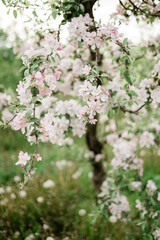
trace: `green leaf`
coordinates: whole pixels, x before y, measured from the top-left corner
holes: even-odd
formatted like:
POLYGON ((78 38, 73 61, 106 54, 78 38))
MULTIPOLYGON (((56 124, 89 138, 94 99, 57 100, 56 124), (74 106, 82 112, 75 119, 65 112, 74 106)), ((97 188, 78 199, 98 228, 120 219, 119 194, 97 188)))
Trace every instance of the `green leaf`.
POLYGON ((44 80, 44 86, 47 88, 49 88, 49 86, 44 80))
POLYGON ((36 105, 39 106, 43 104, 39 101, 36 101, 36 105))
POLYGON ((108 77, 108 74, 104 73, 103 74, 102 72, 101 77, 108 77))
POLYGON ((32 98, 32 102, 35 103, 36 102, 38 97, 36 96, 32 98))
POLYGON ((51 56, 52 62, 55 63, 56 62, 54 57, 51 56))
POLYGON ((32 95, 35 96, 38 94, 39 94, 39 90, 35 87, 32 87, 31 90, 32 95))
POLYGON ((28 181, 29 179, 30 178, 25 176, 24 183, 25 185, 28 181))
POLYGON ((38 16, 35 10, 31 13, 36 17, 38 17, 38 16))
POLYGON ((78 48, 81 48, 82 42, 80 41, 78 41, 78 48))
POLYGON ((79 6, 75 4, 74 7, 74 8, 78 13, 79 9, 79 6))
POLYGON ((0 123, 0 127, 4 125, 4 124, 1 120, 0 123))
POLYGON ((128 55, 125 55, 121 57, 121 59, 122 61, 128 59, 128 55))
POLYGON ((123 45, 125 45, 128 41, 128 39, 126 37, 123 41, 123 45))
POLYGON ((92 86, 96 86, 97 88, 97 82, 93 82, 92 85, 92 86))
POLYGON ((56 56, 60 59, 61 58, 59 54, 57 53, 54 55, 56 56))
POLYGON ((26 66, 22 66, 19 71, 20 72, 21 72, 27 68, 26 66))
POLYGON ((30 121, 33 122, 39 122, 41 121, 37 118, 31 118, 30 121))
POLYGON ((24 75, 26 78, 29 74, 29 70, 27 68, 24 73, 24 75))
POLYGON ((15 10, 13 10, 13 14, 16 19, 17 17, 17 11, 15 10))
POLYGON ((26 114, 26 116, 28 119, 31 115, 33 110, 31 109, 29 109, 26 114))
POLYGON ((91 74, 93 75, 88 76, 87 79, 88 80, 89 80, 95 77, 95 75, 91 74))
POLYGON ((20 105, 19 104, 18 109, 25 109, 27 107, 24 105, 20 105))
POLYGON ((129 74, 128 70, 127 72, 126 70, 123 74, 126 79, 126 81, 130 84, 132 84, 129 74))
POLYGON ((137 92, 131 91, 129 93, 130 96, 134 96, 136 97, 139 96, 135 93, 137 92))
POLYGON ((5 6, 6 4, 5 0, 2 0, 2 2, 5 6))
POLYGON ((111 119, 113 118, 113 110, 111 108, 108 112, 108 118, 111 119))
POLYGON ((57 15, 57 13, 55 9, 54 11, 53 9, 52 14, 53 19, 56 19, 57 15))
POLYGON ((83 13, 85 10, 84 6, 81 4, 80 3, 80 8, 83 13))
POLYGON ((73 5, 74 4, 67 4, 67 6, 65 6, 65 11, 71 9, 73 5))

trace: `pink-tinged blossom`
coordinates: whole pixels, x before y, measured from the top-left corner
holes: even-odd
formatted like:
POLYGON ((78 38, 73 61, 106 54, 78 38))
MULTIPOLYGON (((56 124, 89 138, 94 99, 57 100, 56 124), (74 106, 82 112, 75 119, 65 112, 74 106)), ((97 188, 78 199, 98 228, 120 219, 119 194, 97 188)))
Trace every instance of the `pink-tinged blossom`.
POLYGON ((150 148, 153 144, 154 146, 154 140, 155 138, 153 134, 147 131, 144 131, 140 137, 140 144, 142 148, 145 147, 150 148))
POLYGON ((108 101, 108 94, 104 94, 107 92, 99 85, 98 87, 94 86, 88 81, 86 80, 82 86, 81 84, 79 91, 79 95, 82 96, 83 100, 83 101, 87 102, 87 105, 86 105, 80 109, 79 113, 79 117, 84 119, 84 121, 87 114, 89 117, 88 119, 90 123, 94 124, 96 121, 96 119, 94 119, 97 113, 101 113, 104 111, 103 106, 104 103, 108 101))
POLYGON ((144 218, 144 217, 147 213, 147 211, 145 207, 144 207, 142 202, 138 199, 136 201, 136 206, 135 206, 141 213, 142 211, 142 218, 144 218))
POLYGON ((151 91, 151 97, 153 100, 153 102, 159 104, 160 102, 160 89, 159 85, 156 89, 152 90, 151 91))
POLYGON ((160 60, 154 67, 154 73, 157 74, 158 74, 158 78, 160 78, 160 60))
POLYGON ((132 182, 131 183, 132 191, 138 190, 139 192, 141 189, 141 185, 143 184, 139 181, 134 181, 132 182))
POLYGON ((26 125, 27 122, 25 118, 26 113, 25 111, 23 112, 19 112, 16 116, 11 123, 11 127, 15 130, 18 131, 16 130, 21 130, 23 134, 25 133, 25 129, 26 125))
POLYGON ((30 162, 30 157, 27 152, 25 154, 22 150, 21 152, 20 150, 18 158, 18 162, 15 164, 18 165, 20 164, 23 168, 28 162, 29 160, 30 162))
POLYGON ((154 237, 154 240, 160 240, 160 228, 157 229, 152 233, 154 237))
POLYGON ((41 161, 42 159, 41 155, 39 153, 38 155, 37 153, 36 158, 37 161, 41 161))
POLYGON ((43 77, 40 71, 38 71, 37 73, 36 71, 35 78, 38 80, 42 80, 43 78, 43 77))
POLYGON ((99 26, 97 29, 97 31, 91 31, 89 27, 93 25, 93 21, 92 20, 87 13, 84 17, 81 14, 80 16, 76 18, 72 18, 72 20, 70 24, 68 29, 69 31, 70 41, 73 46, 77 46, 79 41, 83 42, 81 47, 85 49, 91 46, 91 49, 96 50, 94 49, 102 47, 104 45, 104 41, 107 38, 111 39, 112 42, 116 42, 118 40, 119 42, 119 38, 123 35, 118 33, 118 28, 109 23, 110 24, 99 26), (87 18, 87 22, 86 20, 87 18))
POLYGON ((85 65, 84 69, 83 67, 82 69, 82 73, 85 75, 89 75, 91 68, 89 65, 85 65))
POLYGON ((146 187, 147 191, 148 191, 148 195, 151 196, 153 196, 153 193, 157 190, 157 186, 156 185, 152 180, 148 180, 146 187))
POLYGON ((16 97, 20 100, 20 104, 24 105, 28 105, 30 103, 32 99, 32 95, 30 90, 29 89, 29 88, 31 84, 31 78, 27 77, 25 82, 20 81, 18 86, 16 90, 18 94, 18 97, 16 97))
POLYGON ((118 192, 117 195, 111 200, 115 203, 111 203, 108 208, 110 212, 113 216, 115 216, 119 219, 123 218, 122 217, 123 212, 129 212, 130 210, 129 202, 128 201, 126 196, 122 195, 121 196, 118 192))

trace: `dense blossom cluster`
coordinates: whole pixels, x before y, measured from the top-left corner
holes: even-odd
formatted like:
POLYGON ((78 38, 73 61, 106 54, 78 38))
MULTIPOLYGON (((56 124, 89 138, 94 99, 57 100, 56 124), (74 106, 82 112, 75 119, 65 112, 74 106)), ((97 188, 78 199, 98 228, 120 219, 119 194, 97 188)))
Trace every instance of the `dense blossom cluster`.
POLYGON ((108 92, 104 90, 104 88, 99 85, 98 87, 93 85, 92 84, 91 82, 86 80, 83 85, 80 86, 79 95, 82 96, 84 102, 87 102, 87 106, 86 104, 80 111, 80 116, 84 117, 88 117, 90 123, 95 123, 96 120, 93 118, 95 117, 97 113, 102 113, 103 111, 103 106, 106 101, 107 101, 109 94, 108 92))
POLYGON ((92 50, 94 50, 103 46, 104 45, 104 41, 106 38, 110 38, 113 42, 119 41, 119 38, 123 35, 118 33, 118 28, 110 24, 101 26, 97 28, 94 24, 92 19, 89 16, 89 14, 87 14, 83 17, 81 14, 79 17, 75 18, 73 18, 70 24, 68 29, 69 31, 70 40, 73 45, 73 46, 77 46, 78 42, 83 42, 82 47, 85 49, 89 47, 90 46, 92 50))

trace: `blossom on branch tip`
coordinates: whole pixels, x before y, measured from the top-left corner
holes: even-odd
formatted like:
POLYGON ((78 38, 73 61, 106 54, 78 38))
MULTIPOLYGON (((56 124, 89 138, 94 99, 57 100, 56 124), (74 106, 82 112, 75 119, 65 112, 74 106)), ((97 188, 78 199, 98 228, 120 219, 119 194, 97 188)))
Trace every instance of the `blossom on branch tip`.
POLYGON ((28 162, 29 160, 30 162, 30 157, 27 152, 23 153, 25 152, 21 151, 20 150, 18 158, 18 162, 15 164, 18 165, 20 164, 23 168, 28 162))

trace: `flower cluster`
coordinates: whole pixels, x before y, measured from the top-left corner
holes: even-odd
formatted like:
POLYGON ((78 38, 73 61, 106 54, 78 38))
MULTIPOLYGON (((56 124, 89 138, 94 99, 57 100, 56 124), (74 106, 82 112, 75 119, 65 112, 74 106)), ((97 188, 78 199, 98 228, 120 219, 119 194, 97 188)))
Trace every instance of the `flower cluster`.
POLYGON ((131 210, 130 209, 129 203, 126 196, 125 195, 121 195, 118 190, 115 190, 115 180, 111 178, 108 177, 103 183, 101 189, 101 193, 99 194, 99 198, 102 199, 103 202, 105 202, 105 206, 107 207, 109 214, 109 221, 113 223, 117 222, 118 219, 125 221, 125 217, 124 219, 125 213, 127 213, 131 210))
MULTIPOLYGON (((82 48, 86 49, 87 48, 90 46, 92 50, 96 50, 94 49, 99 48, 104 45, 104 40, 106 39, 110 39, 114 42, 119 41, 119 38, 123 35, 118 33, 118 29, 119 28, 115 27, 109 23, 108 25, 104 25, 99 27, 95 27, 95 26, 92 19, 90 18, 88 14, 87 14, 83 17, 81 14, 79 17, 75 18, 73 18, 70 24, 68 29, 70 38, 70 42, 74 45, 72 46, 77 46, 78 41, 79 42, 83 43, 82 46, 82 48)), ((78 46, 81 47, 81 46, 82 45, 78 46)))
POLYGON ((80 117, 83 118, 87 117, 90 123, 95 123, 96 121, 95 117, 97 113, 102 113, 103 111, 103 106, 105 102, 107 102, 109 95, 108 91, 105 91, 103 87, 99 85, 100 86, 96 86, 94 85, 89 81, 85 80, 83 85, 80 86, 79 95, 82 96, 83 100, 83 101, 87 102, 87 105, 83 106, 80 110, 80 117))

